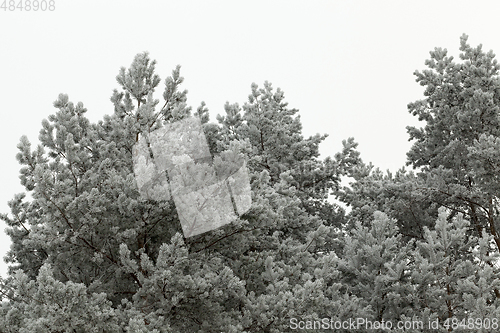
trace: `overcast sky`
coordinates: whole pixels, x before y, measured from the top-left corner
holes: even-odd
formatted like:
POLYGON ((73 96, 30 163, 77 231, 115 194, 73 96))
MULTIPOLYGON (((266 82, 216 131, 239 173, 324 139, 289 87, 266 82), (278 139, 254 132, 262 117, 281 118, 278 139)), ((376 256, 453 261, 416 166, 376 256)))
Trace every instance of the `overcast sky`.
MULTIPOLYGON (((496 1, 304 1, 135 1, 55 0, 55 11, 0 11, 0 122, 4 126, 1 132, 1 177, 0 212, 9 213, 7 203, 15 194, 23 191, 18 178, 20 167, 15 158, 19 138, 25 133, 36 147, 42 120, 55 112, 52 104, 60 93, 66 93, 73 102, 81 101, 88 109, 87 116, 94 122, 114 111, 109 99, 113 89, 119 87, 115 79, 121 66, 128 67, 137 53, 148 51, 157 62, 157 73, 162 79, 162 85, 157 91, 160 99, 164 80, 179 63, 182 67, 181 74, 185 79, 183 86, 189 91, 187 102, 195 108, 204 100, 210 110, 211 120, 222 111, 225 101, 245 103, 253 81, 261 86, 267 80, 283 90, 290 107, 299 109, 306 136, 324 132, 330 135, 321 146, 322 157, 332 156, 341 149, 341 141, 352 136, 358 142, 362 158, 385 170, 395 170, 404 165, 409 146, 405 126, 418 124, 407 111, 407 104, 421 98, 423 89, 415 82, 414 71, 423 69, 430 50, 437 46, 447 48, 451 54, 457 56, 460 36, 466 32, 472 45, 483 43, 485 49, 500 52, 500 38, 498 34, 498 14, 500 6, 496 1)), ((0 232, 0 256, 4 256, 9 246, 9 238, 0 232)), ((6 264, 0 263, 0 274, 5 276, 6 264)), ((0 231, 5 229, 0 221, 0 231)))

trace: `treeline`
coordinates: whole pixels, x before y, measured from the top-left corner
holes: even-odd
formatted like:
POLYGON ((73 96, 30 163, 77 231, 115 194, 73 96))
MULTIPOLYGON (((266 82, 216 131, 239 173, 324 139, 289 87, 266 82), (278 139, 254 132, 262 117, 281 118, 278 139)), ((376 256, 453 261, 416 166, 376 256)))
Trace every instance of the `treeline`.
POLYGON ((33 149, 25 136, 19 142, 20 181, 33 200, 20 193, 9 202, 11 213, 2 215, 13 244, 5 259, 11 264, 8 278, 0 282, 0 332, 274 332, 371 331, 412 332, 492 332, 498 330, 500 289, 498 256, 500 249, 499 221, 500 167, 500 68, 493 53, 469 46, 465 35, 461 37, 459 61, 437 47, 426 62, 427 69, 415 72, 418 83, 425 87, 424 99, 408 104, 408 111, 424 123, 422 128, 407 127, 413 145, 407 155, 407 167, 391 175, 363 162, 353 138, 343 141, 343 151, 321 160, 317 148, 327 135, 303 136, 298 110, 288 107, 282 91, 266 82, 262 87, 253 84, 247 101, 243 105, 226 103, 223 113, 212 123, 204 103, 195 110, 187 105, 187 91, 180 89, 183 80, 178 66, 166 80, 162 103, 153 96, 161 81, 147 52, 137 55, 128 69, 122 67, 116 79, 121 88, 112 92, 113 113, 95 124, 88 121, 83 103, 74 104, 63 94, 53 103, 57 111, 42 122, 38 146, 33 149), (251 207, 228 225, 191 237, 184 236, 174 199, 145 198, 139 191, 132 153, 138 141, 153 131, 190 117, 199 118, 211 155, 234 155, 245 160, 251 192, 251 207), (328 199, 332 196, 350 207, 349 213, 328 199), (347 176, 353 181, 344 187, 340 179, 347 176))

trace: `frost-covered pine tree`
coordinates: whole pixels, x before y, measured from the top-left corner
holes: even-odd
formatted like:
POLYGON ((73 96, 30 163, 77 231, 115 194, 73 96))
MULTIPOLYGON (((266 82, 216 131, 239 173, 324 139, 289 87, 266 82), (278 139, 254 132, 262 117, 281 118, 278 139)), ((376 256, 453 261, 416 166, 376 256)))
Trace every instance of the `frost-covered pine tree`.
POLYGON ((88 121, 83 103, 73 104, 65 94, 53 102, 57 112, 42 122, 38 145, 34 150, 25 136, 20 140, 18 159, 22 166, 21 181, 31 199, 20 193, 9 203, 11 213, 2 215, 13 243, 6 260, 11 264, 8 278, 1 282, 0 332, 282 332, 288 330, 291 317, 313 318, 319 314, 343 317, 367 312, 353 300, 347 309, 339 299, 349 300, 338 284, 333 282, 337 273, 328 260, 317 254, 333 248, 335 233, 330 225, 338 225, 342 212, 326 201, 328 191, 338 185, 339 160, 319 160, 318 146, 325 136, 317 135, 308 139, 303 138, 297 111, 286 107, 283 93, 267 84, 261 89, 254 85, 248 103, 244 104, 242 113, 237 106, 226 106, 226 115, 219 118, 219 124, 209 123, 208 112, 203 103, 194 113, 187 104, 187 91, 179 90, 183 79, 178 66, 166 80, 162 104, 153 97, 160 81, 147 52, 136 56, 129 69, 122 68, 116 78, 122 89, 113 91, 114 113, 95 123, 88 121), (251 208, 226 226, 189 238, 184 237, 174 200, 141 197, 134 171, 133 151, 140 139, 161 127, 192 116, 199 117, 211 154, 239 153, 247 160, 252 202, 251 208))

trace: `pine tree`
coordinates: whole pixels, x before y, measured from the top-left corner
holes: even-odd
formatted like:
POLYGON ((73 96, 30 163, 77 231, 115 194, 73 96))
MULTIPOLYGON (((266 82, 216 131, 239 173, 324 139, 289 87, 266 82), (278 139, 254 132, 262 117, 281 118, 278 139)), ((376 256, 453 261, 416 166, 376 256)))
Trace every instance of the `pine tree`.
POLYGON ((415 141, 407 156, 409 165, 416 169, 415 173, 402 169, 395 174, 384 174, 372 166, 359 163, 349 173, 355 180, 352 186, 338 192, 339 198, 353 207, 353 217, 368 221, 371 214, 376 210, 382 210, 397 220, 401 232, 410 238, 422 239, 424 227, 431 227, 438 214, 437 209, 441 206, 447 207, 454 214, 462 213, 469 218, 473 226, 472 232, 479 237, 484 229, 493 236, 498 250, 500 249, 500 237, 498 233, 498 191, 495 174, 500 170, 497 157, 499 128, 500 80, 498 74, 500 67, 493 52, 484 52, 481 45, 475 48, 467 44, 467 35, 462 35, 460 45, 460 62, 455 62, 453 57, 447 55, 447 49, 437 48, 430 53, 431 58, 425 62, 429 69, 415 72, 417 82, 425 87, 424 99, 408 104, 408 111, 426 124, 423 128, 407 127, 411 140, 415 141))
MULTIPOLYGON (((55 103, 56 113, 43 121, 37 148, 33 152, 26 136, 20 140, 18 159, 22 166, 21 181, 31 199, 24 194, 16 195, 10 203, 11 215, 3 214, 13 245, 6 258, 11 265, 8 278, 1 282, 2 297, 10 299, 0 307, 0 330, 8 332, 208 332, 281 332, 289 329, 291 317, 312 318, 318 315, 346 318, 351 315, 363 315, 370 310, 347 296, 335 279, 338 273, 330 264, 334 254, 322 255, 334 247, 336 235, 331 225, 340 224, 342 212, 327 202, 328 191, 337 186, 342 160, 318 159, 318 146, 325 136, 302 138, 300 119, 292 116, 298 111, 287 109, 280 90, 273 93, 270 84, 259 90, 254 84, 243 117, 235 106, 226 106, 226 117, 219 117, 219 125, 209 122, 208 111, 203 103, 193 115, 187 104, 187 91, 179 91, 183 79, 178 66, 166 80, 162 104, 152 96, 161 81, 147 52, 136 56, 129 69, 122 68, 116 78, 122 89, 113 91, 114 113, 95 123, 88 121, 83 103, 73 104, 66 95, 60 95, 55 103), (211 153, 227 160, 240 153, 247 161, 252 199, 251 209, 237 216, 229 225, 188 238, 183 236, 177 208, 172 197, 144 197, 134 169, 134 151, 153 131, 193 116, 199 118, 211 153)), ((216 168, 219 160, 217 156, 212 162, 216 168)))
POLYGON ((331 192, 337 188, 340 181, 341 169, 341 160, 328 157, 323 160, 319 160, 319 144, 328 136, 317 134, 306 139, 301 135, 302 127, 297 109, 289 109, 284 99, 284 92, 278 88, 275 92, 269 82, 265 82, 263 88, 259 88, 256 84, 252 84, 248 101, 241 108, 237 103, 233 104, 226 103, 225 108, 226 115, 216 117, 221 127, 220 132, 225 134, 222 143, 224 147, 231 140, 248 140, 252 149, 249 153, 249 166, 256 171, 266 171, 269 175, 271 184, 284 182, 293 186, 296 190, 294 195, 300 198, 301 205, 309 214, 317 214, 329 224, 339 227, 342 223, 343 210, 338 206, 327 201, 331 192))
POLYGON ((446 49, 437 48, 431 52, 431 59, 425 62, 429 69, 422 72, 415 72, 418 82, 425 87, 425 99, 409 104, 409 111, 427 124, 422 128, 408 127, 410 138, 416 141, 408 154, 408 163, 415 167, 421 168, 429 180, 425 187, 432 200, 456 212, 461 212, 470 218, 477 236, 481 236, 484 228, 493 236, 498 250, 500 250, 500 236, 498 232, 498 194, 491 185, 492 178, 486 176, 498 167, 488 156, 496 150, 494 142, 500 134, 499 112, 500 98, 500 79, 498 75, 500 67, 492 51, 485 53, 480 45, 473 49, 467 42, 467 35, 462 35, 460 46, 462 63, 455 63, 452 56, 447 56, 446 49))
POLYGON ((387 321, 395 322, 404 315, 412 317, 412 291, 410 282, 411 266, 410 255, 413 244, 404 244, 402 236, 398 231, 395 220, 389 218, 383 212, 375 211, 370 227, 365 227, 359 221, 353 230, 345 235, 344 251, 338 262, 338 269, 342 272, 341 276, 348 293, 360 299, 372 310, 372 314, 367 319, 378 322, 387 321))
MULTIPOLYGON (((498 217, 498 203, 499 139, 499 127, 500 81, 498 73, 500 68, 492 52, 483 52, 481 45, 475 48, 467 44, 467 35, 461 37, 460 62, 455 62, 445 49, 436 48, 426 62, 427 70, 415 72, 418 82, 425 87, 425 99, 409 104, 407 109, 426 125, 422 128, 408 127, 410 139, 416 141, 407 155, 409 164, 417 170, 408 171, 403 168, 394 174, 383 173, 372 165, 363 163, 353 141, 345 146, 352 148, 352 162, 345 170, 353 180, 349 186, 336 191, 337 197, 353 208, 347 218, 346 231, 369 230, 378 224, 370 217, 377 211, 382 211, 395 220, 399 235, 417 252, 407 254, 408 269, 412 273, 405 288, 418 297, 408 299, 408 310, 400 318, 434 320, 439 319, 442 324, 446 320, 470 318, 489 320, 496 316, 499 298, 497 257, 500 249, 498 217)), ((344 248, 354 252, 342 254, 344 276, 370 276, 370 265, 356 271, 359 256, 366 257, 367 248, 355 246, 357 239, 347 238, 344 248), (353 270, 359 273, 349 275, 353 270)), ((492 331, 475 323, 474 330, 492 331)), ((377 279, 373 274, 369 280, 372 287, 377 279)), ((361 284, 356 284, 358 296, 361 284)), ((447 332, 450 326, 439 328, 447 332)), ((388 301, 379 306, 389 306, 388 301)))
POLYGON ((451 328, 455 331, 465 331, 471 330, 488 332, 499 328, 497 318, 499 310, 499 301, 493 290, 498 289, 500 281, 494 272, 494 264, 499 255, 491 255, 492 236, 484 232, 481 238, 473 236, 467 238, 467 231, 471 224, 460 215, 449 220, 449 215, 444 208, 440 208, 439 215, 433 231, 425 227, 425 240, 417 242, 417 250, 413 257, 412 281, 415 291, 415 302, 414 311, 432 313, 442 324, 446 331, 451 328), (497 322, 496 327, 484 328, 489 323, 497 322), (472 323, 469 319, 482 321, 472 323), (457 324, 465 323, 466 327, 457 324))

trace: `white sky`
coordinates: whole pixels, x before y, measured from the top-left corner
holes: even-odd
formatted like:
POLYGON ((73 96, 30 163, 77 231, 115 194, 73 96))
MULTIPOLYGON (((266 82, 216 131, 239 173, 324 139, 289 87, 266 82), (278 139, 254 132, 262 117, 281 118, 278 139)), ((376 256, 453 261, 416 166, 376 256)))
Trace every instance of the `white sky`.
MULTIPOLYGON (((157 92, 160 99, 164 80, 179 63, 182 67, 181 75, 185 77, 184 88, 189 90, 188 102, 194 109, 204 100, 207 104, 213 122, 218 113, 222 114, 225 101, 242 105, 247 99, 252 81, 262 86, 265 80, 282 89, 290 107, 299 108, 306 136, 327 132, 329 136, 320 148, 323 156, 332 156, 341 149, 341 141, 351 136, 358 142, 362 158, 384 169, 396 170, 403 165, 410 145, 405 126, 418 123, 407 111, 407 104, 422 97, 422 88, 416 83, 412 73, 417 69, 422 70, 431 50, 437 46, 447 48, 452 55, 458 55, 459 37, 465 32, 474 46, 482 42, 485 49, 500 52, 500 39, 498 35, 498 15, 500 4, 494 1, 325 1, 137 1, 55 0, 55 10, 51 12, 0 11, 0 122, 6 126, 0 133, 2 162, 1 175, 0 212, 9 212, 7 203, 15 194, 23 191, 18 178, 20 167, 15 158, 20 137, 25 133, 35 147, 42 120, 56 111, 52 105, 59 93, 66 93, 73 102, 82 101, 88 109, 87 116, 94 122, 114 111, 109 99, 114 88, 119 88, 115 78, 121 66, 128 67, 137 53, 149 51, 151 58, 157 60, 157 72, 163 81, 157 92)), ((2 258, 9 246, 9 239, 0 231, 0 254, 2 258)), ((0 274, 5 276, 6 265, 1 261, 0 274)))

